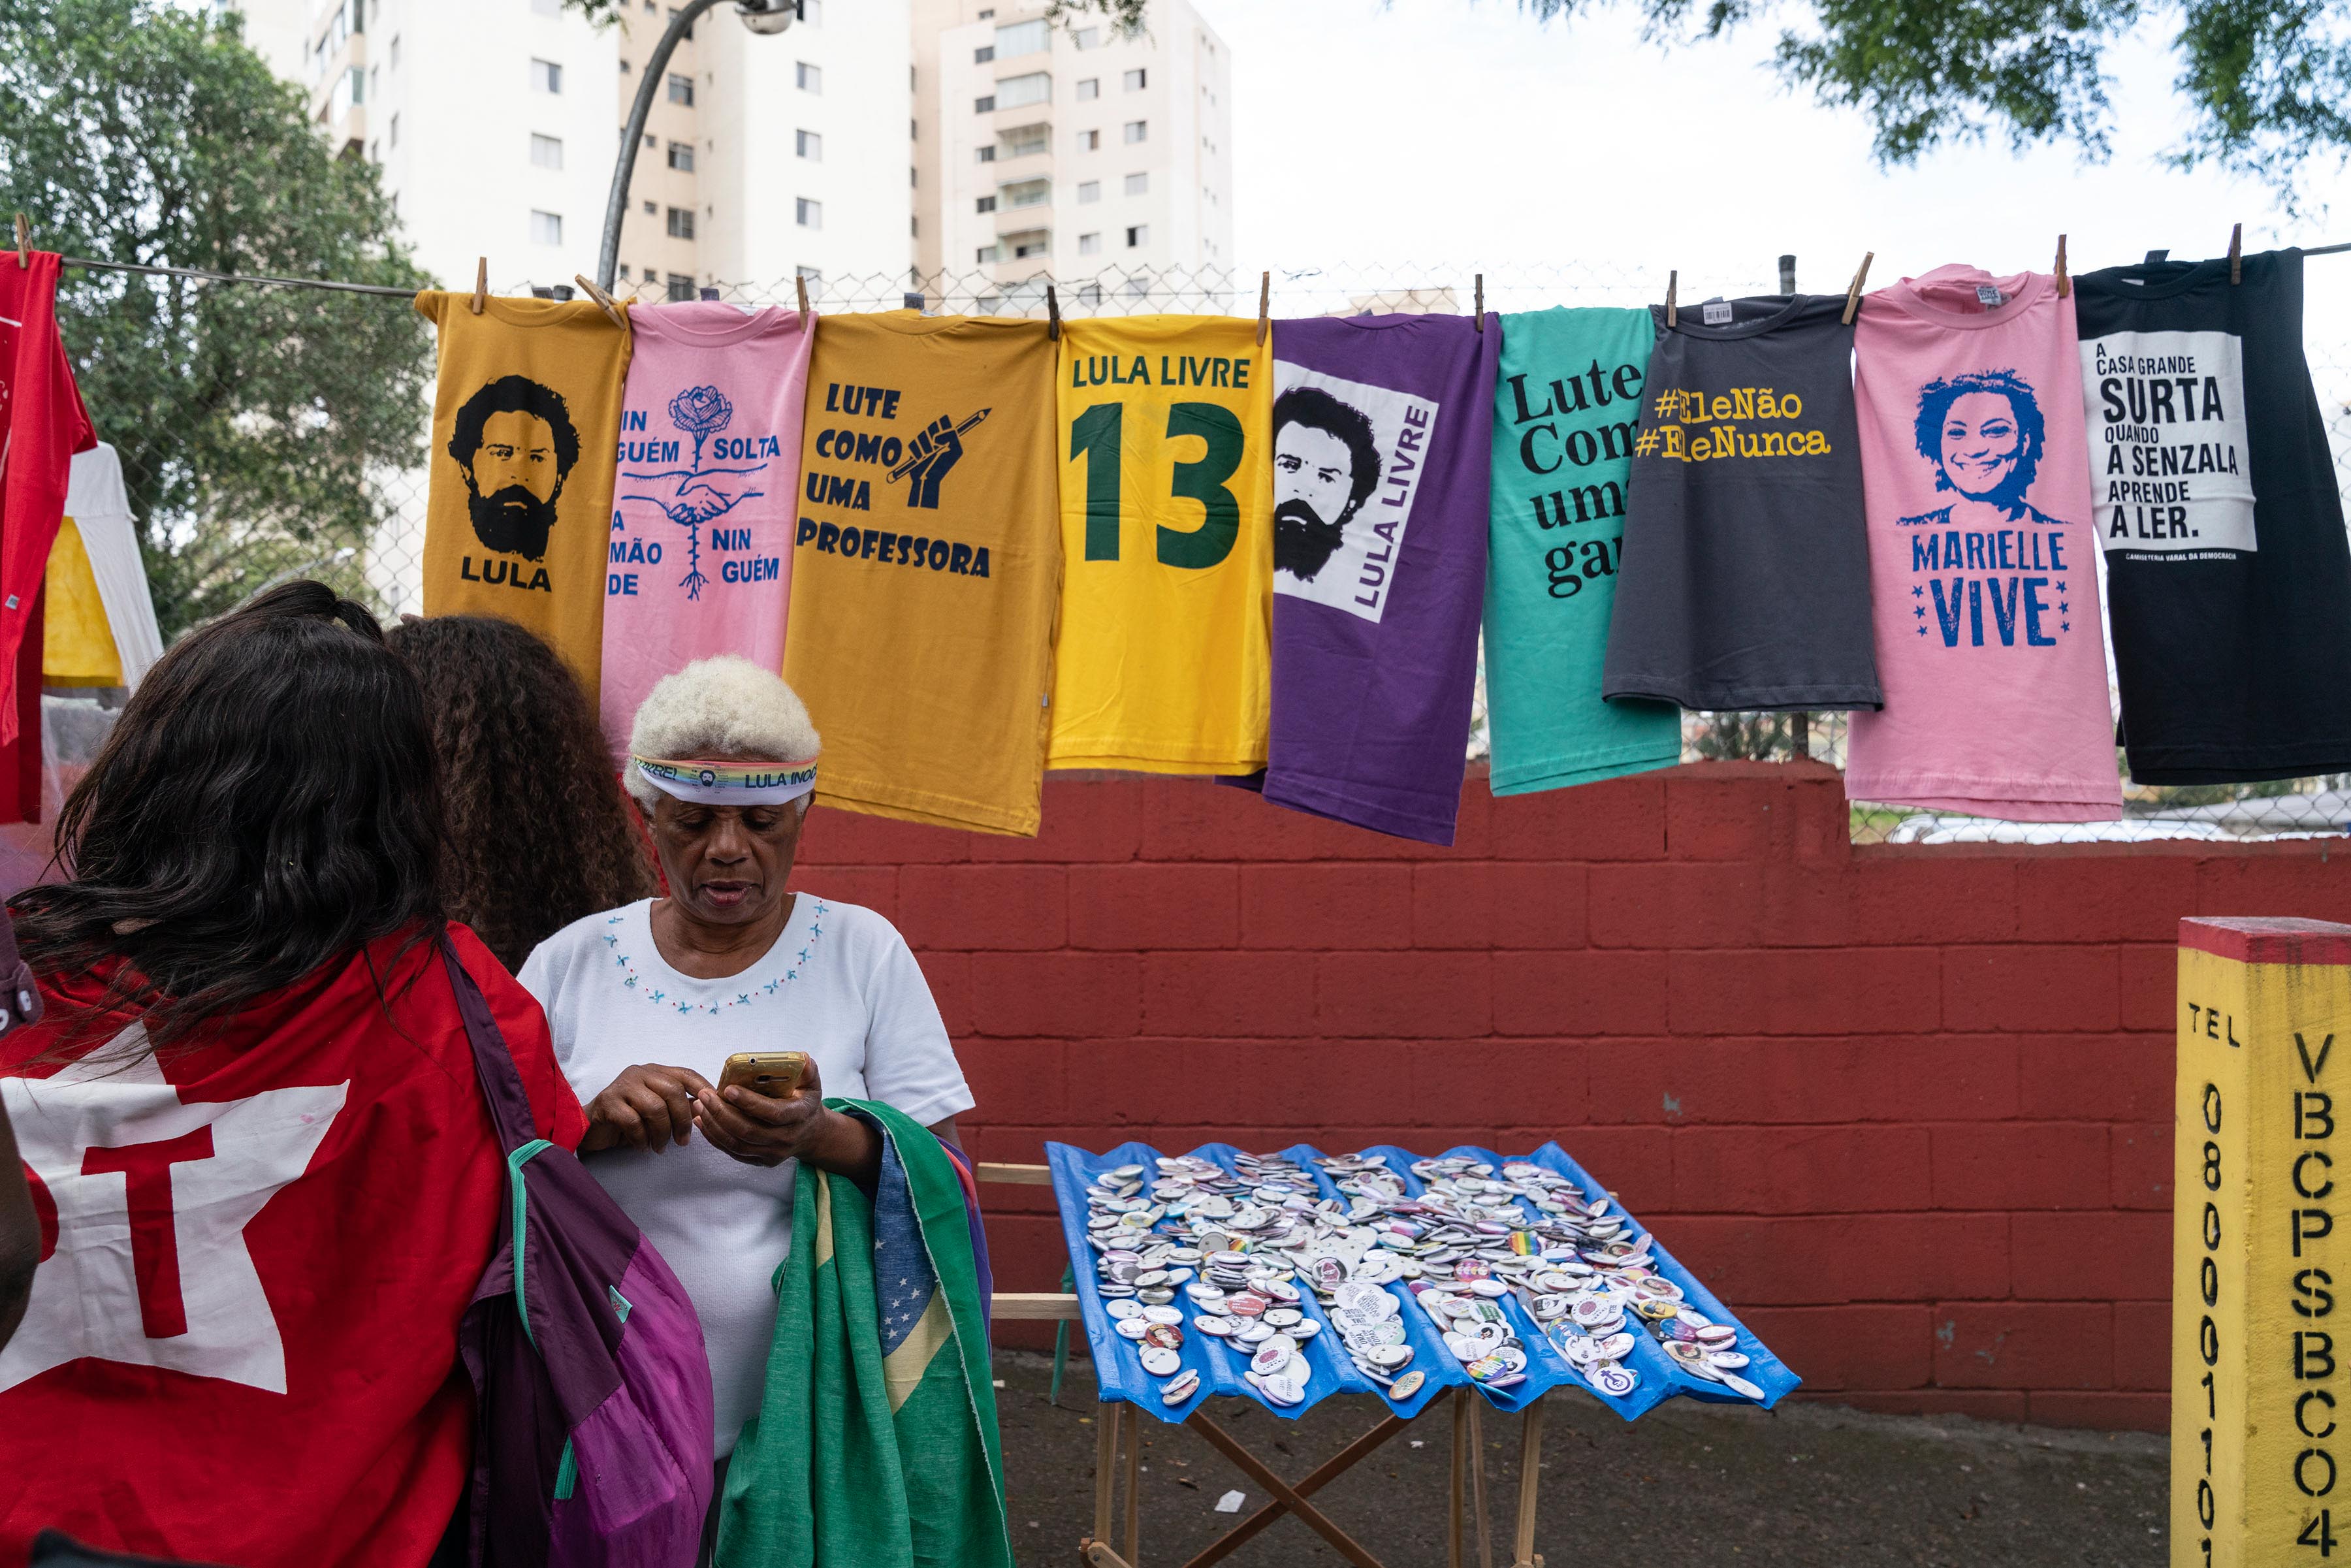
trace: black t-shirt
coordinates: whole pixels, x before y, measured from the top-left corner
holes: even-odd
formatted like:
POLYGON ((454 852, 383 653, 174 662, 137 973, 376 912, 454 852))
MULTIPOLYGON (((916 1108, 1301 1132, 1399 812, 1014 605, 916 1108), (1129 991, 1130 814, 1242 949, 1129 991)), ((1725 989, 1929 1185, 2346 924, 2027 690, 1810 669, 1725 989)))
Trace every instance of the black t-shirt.
POLYGON ((1604 674, 1604 696, 1664 699, 1692 710, 1876 708, 1883 703, 1874 654, 1868 558, 1851 357, 1854 336, 1839 297, 1772 296, 1681 308, 1675 328, 1654 308, 1657 333, 1646 372, 1604 674))
POLYGON ((2226 259, 2105 268, 2074 279, 2096 525, 2107 570, 2109 612, 2130 773, 2139 784, 2234 783, 2351 770, 2351 556, 2326 430, 2303 351, 2303 253, 2292 249, 2242 256, 2241 283, 2231 285, 2226 259))

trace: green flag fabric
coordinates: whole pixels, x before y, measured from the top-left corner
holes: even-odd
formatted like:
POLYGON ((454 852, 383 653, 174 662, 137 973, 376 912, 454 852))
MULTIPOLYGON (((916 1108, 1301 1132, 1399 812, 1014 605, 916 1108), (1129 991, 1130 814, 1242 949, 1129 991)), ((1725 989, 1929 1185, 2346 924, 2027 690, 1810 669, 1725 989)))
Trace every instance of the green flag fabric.
POLYGON ((872 1199, 850 1178, 802 1167, 796 1188, 793 1249, 778 1273, 778 1315, 758 1414, 746 1426, 726 1476, 716 1564, 733 1568, 1012 1568, 985 1319, 963 1186, 936 1138, 918 1124, 881 1103, 834 1097, 826 1105, 874 1124, 883 1136, 883 1167, 872 1199))

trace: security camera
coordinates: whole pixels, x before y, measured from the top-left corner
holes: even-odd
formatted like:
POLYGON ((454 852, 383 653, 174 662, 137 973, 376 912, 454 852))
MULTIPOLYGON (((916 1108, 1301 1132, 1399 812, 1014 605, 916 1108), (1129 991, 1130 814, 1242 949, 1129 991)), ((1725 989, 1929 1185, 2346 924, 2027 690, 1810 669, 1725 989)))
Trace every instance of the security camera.
POLYGON ((801 0, 737 0, 737 13, 747 29, 757 35, 774 35, 783 33, 797 20, 801 19, 801 0))

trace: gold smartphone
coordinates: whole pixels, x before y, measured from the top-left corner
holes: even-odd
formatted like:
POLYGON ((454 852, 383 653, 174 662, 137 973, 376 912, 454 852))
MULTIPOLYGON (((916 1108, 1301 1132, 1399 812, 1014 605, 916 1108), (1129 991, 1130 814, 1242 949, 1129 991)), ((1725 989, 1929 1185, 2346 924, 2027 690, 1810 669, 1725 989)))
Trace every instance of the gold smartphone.
POLYGON ((778 1052, 740 1052, 730 1055, 724 1064, 718 1088, 722 1091, 736 1086, 772 1098, 789 1098, 796 1092, 808 1067, 808 1055, 798 1051, 778 1052))

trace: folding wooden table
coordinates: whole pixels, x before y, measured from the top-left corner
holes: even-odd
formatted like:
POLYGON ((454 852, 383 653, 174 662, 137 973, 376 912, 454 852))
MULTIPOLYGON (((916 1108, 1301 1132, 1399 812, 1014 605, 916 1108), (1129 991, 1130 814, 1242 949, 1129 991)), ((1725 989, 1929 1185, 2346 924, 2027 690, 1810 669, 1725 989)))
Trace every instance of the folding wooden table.
MULTIPOLYGON (((1376 1557, 1307 1500, 1409 1426, 1412 1418, 1390 1414, 1301 1480, 1290 1484, 1209 1416, 1205 1404, 1180 1425, 1196 1432, 1272 1499, 1184 1564, 1184 1568, 1207 1568, 1228 1556, 1285 1513, 1294 1514, 1358 1568, 1384 1568, 1376 1557)), ((1096 1568, 1141 1568, 1139 1471, 1144 1415, 1123 1400, 1099 1404, 1094 1530, 1078 1544, 1081 1561, 1096 1568), (1123 1477, 1123 1552, 1112 1545, 1121 1471, 1123 1477)), ((1465 1516, 1474 1515, 1477 1568, 1495 1568, 1486 1509, 1481 1411, 1483 1400, 1467 1386, 1452 1393, 1447 1568, 1466 1568, 1465 1516)), ((1511 1568, 1542 1568, 1543 1559, 1533 1551, 1544 1406, 1540 1395, 1520 1411, 1520 1482, 1511 1568)), ((998 1292, 991 1300, 995 1321, 1081 1322, 1079 1298, 1068 1293, 998 1292)), ((976 1175, 981 1182, 1050 1186, 1048 1166, 978 1162, 976 1175)), ((1438 1408, 1433 1399, 1421 1416, 1438 1408)))

